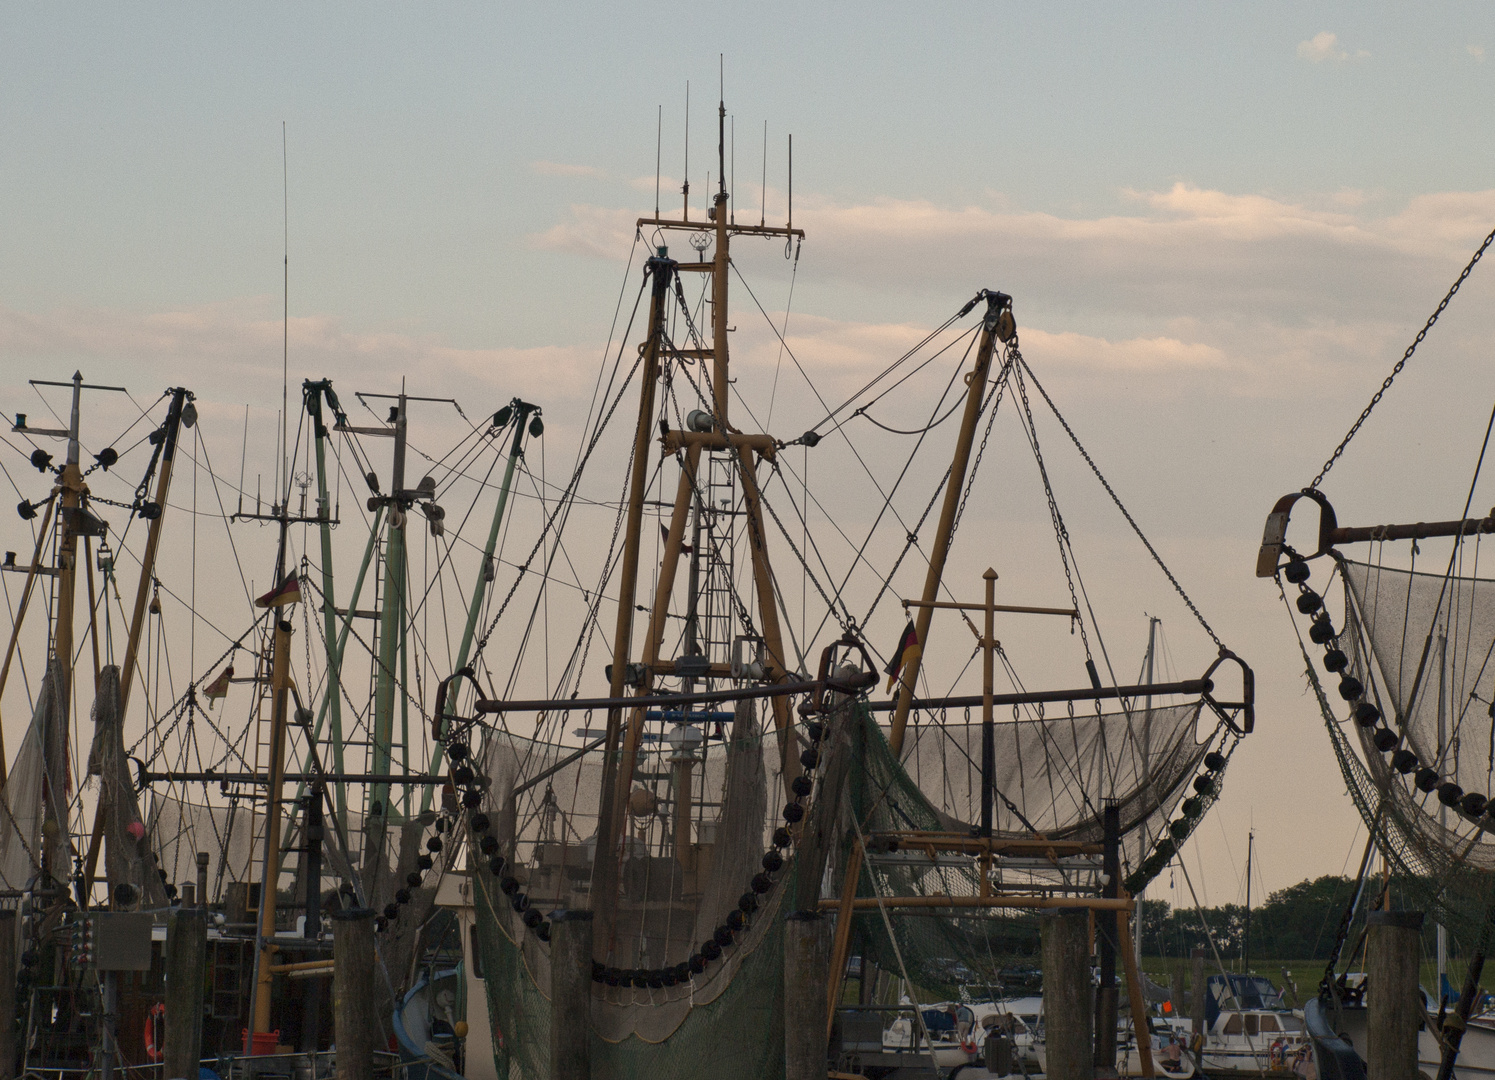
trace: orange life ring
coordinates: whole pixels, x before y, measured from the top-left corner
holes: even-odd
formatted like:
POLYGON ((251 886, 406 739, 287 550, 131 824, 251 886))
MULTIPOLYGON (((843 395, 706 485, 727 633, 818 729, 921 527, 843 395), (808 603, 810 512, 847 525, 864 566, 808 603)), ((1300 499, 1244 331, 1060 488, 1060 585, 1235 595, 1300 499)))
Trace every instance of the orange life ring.
POLYGON ((960 1044, 962 1051, 971 1054, 977 1053, 977 1044, 974 1037, 960 1039, 960 1044))
MULTIPOLYGON (((158 1050, 157 1026, 158 1022, 164 1028, 165 1005, 159 1002, 151 1006, 146 1018, 144 1028, 145 1053, 149 1062, 161 1062, 164 1058, 164 1046, 158 1050)), ((160 1041, 164 1044, 164 1031, 160 1041)))

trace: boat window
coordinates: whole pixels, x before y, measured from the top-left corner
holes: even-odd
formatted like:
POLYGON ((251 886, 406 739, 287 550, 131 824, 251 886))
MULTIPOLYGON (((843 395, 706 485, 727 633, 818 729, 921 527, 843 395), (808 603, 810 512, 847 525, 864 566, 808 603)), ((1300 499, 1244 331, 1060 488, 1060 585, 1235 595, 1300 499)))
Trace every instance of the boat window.
POLYGON ((1264 1033, 1275 1032, 1279 1031, 1277 1017, 1265 1015, 1260 1018, 1260 1030, 1264 1033))
POLYGON ((1226 1035, 1237 1035, 1242 1033, 1242 1017, 1238 1014, 1232 1014, 1227 1019, 1222 1029, 1222 1033, 1226 1035))
POLYGON ((1258 1034, 1258 1023, 1260 1018, 1255 1014, 1247 1014, 1245 1017, 1245 1034, 1249 1036, 1254 1036, 1258 1034))
POLYGON ((474 977, 480 980, 485 980, 477 933, 477 927, 475 923, 469 929, 469 959, 474 977))
POLYGON ((1282 1026, 1282 1030, 1286 1032, 1300 1032, 1304 1029, 1301 1020, 1295 1016, 1285 1015, 1279 1018, 1282 1026))

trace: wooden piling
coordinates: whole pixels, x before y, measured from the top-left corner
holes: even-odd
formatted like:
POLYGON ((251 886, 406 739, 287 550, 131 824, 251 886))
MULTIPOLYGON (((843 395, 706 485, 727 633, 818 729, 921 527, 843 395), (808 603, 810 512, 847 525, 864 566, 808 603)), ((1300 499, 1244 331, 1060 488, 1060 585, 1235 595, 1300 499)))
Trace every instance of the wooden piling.
POLYGON ((210 905, 210 897, 207 884, 210 856, 208 852, 197 852, 195 858, 197 873, 196 879, 197 885, 197 902, 205 911, 210 905))
POLYGON ((1061 908, 1042 915, 1042 955, 1045 1007, 1047 1080, 1090 1080, 1094 1075, 1094 1043, 1092 1025, 1094 1011, 1088 942, 1088 910, 1081 908, 1061 908))
POLYGON ((1175 968, 1171 973, 1169 998, 1171 1009, 1170 1019, 1181 1018, 1185 1015, 1186 1002, 1185 987, 1185 971, 1181 968, 1175 968))
POLYGON ((0 1024, 0 1080, 12 1080, 16 1075, 16 1063, 17 1051, 14 1023, 9 1022, 16 1014, 17 942, 17 913, 15 909, 0 910, 0 1017, 7 1021, 0 1024))
POLYGON ((1418 1033, 1425 1016, 1419 989, 1420 934, 1424 918, 1421 912, 1375 911, 1368 915, 1366 962, 1369 990, 1367 997, 1367 1045, 1365 1054, 1368 1080, 1405 1080, 1418 1075, 1418 1033))
POLYGON ((204 1002, 204 982, 207 959, 206 939, 207 927, 206 912, 183 906, 169 916, 165 952, 166 981, 165 1002, 164 1077, 169 1080, 196 1080, 202 1055, 202 1037, 204 1002))
POLYGON ((333 984, 337 1080, 364 1080, 373 1075, 373 1054, 377 1039, 377 1024, 375 1008, 376 975, 373 910, 358 908, 333 912, 334 961, 333 984))
POLYGON ((564 910, 551 913, 550 959, 551 963, 550 1080, 590 1080, 591 995, 593 952, 593 913, 589 910, 564 910))
POLYGON ((785 922, 783 987, 785 1071, 785 1080, 825 1080, 828 1066, 828 1007, 826 988, 832 941, 830 922, 815 911, 795 911, 788 916, 785 922))

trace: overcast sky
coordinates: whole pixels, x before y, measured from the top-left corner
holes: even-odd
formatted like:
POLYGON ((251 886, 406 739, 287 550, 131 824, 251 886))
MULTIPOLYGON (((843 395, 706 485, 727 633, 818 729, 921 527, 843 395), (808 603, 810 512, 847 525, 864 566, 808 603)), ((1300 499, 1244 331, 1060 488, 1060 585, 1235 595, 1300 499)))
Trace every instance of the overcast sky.
MULTIPOLYGON (((0 16, 0 391, 6 413, 34 399, 23 380, 71 375, 130 386, 143 401, 185 380, 236 437, 244 404, 270 426, 281 395, 282 121, 288 149, 290 373, 371 389, 411 383, 490 409, 516 393, 544 402, 560 439, 573 432, 609 333, 638 215, 652 211, 659 116, 665 210, 679 209, 690 81, 689 177, 696 214, 714 170, 718 56, 724 53, 735 212, 781 224, 787 213, 786 136, 794 134, 794 222, 809 232, 797 267, 789 342, 828 387, 859 382, 986 285, 1013 293, 1025 352, 1227 643, 1257 667, 1261 715, 1192 861, 1212 903, 1239 899, 1247 829, 1255 825, 1261 880, 1269 888, 1344 868, 1358 830, 1273 586, 1250 576, 1263 519, 1275 497, 1309 480, 1495 220, 1495 144, 1489 139, 1495 18, 1485 4, 923 4, 213 5, 149 4, 8 5, 0 16)), ((1325 487, 1348 523, 1457 516, 1491 400, 1492 267, 1481 268, 1325 487)), ((792 266, 766 246, 741 255, 770 311, 783 312, 792 266)), ((776 364, 772 340, 743 333, 744 381, 776 364)), ((1133 559, 1119 525, 1071 523, 1133 559)), ((0 520, 5 548, 29 543, 17 518, 0 520)), ((1134 664, 1146 626, 1138 600, 1127 655, 1134 664)), ((1167 628, 1181 651, 1193 630, 1182 617, 1167 628)), ((977 549, 970 566, 1000 561, 977 549)))

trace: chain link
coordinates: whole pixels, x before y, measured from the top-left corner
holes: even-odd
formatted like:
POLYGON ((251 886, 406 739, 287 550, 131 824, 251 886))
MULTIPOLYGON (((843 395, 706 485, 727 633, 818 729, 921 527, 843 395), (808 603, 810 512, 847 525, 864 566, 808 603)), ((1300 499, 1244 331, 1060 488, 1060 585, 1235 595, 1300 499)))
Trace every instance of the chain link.
POLYGON ((1360 415, 1317 474, 1304 490, 1313 491, 1318 487, 1375 408, 1459 290, 1483 255, 1495 240, 1495 229, 1485 238, 1429 318, 1380 386, 1360 415))

